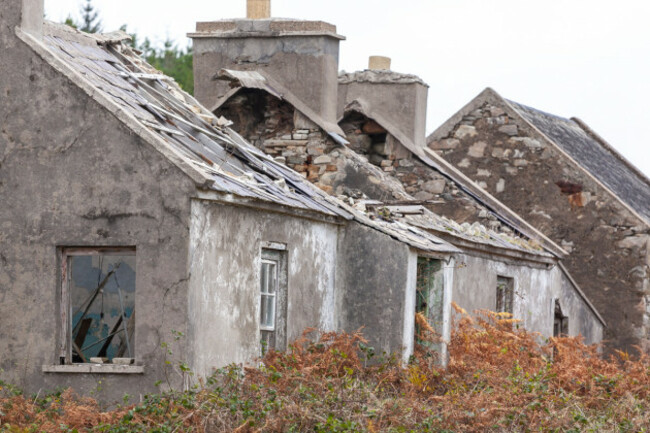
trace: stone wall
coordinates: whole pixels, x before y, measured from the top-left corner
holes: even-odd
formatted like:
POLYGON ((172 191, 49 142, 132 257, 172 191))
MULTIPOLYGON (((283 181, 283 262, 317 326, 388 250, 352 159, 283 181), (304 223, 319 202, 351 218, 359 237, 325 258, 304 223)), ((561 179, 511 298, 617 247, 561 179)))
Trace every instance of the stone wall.
POLYGON ((339 146, 318 126, 287 103, 258 90, 242 90, 214 112, 218 116, 223 116, 235 122, 232 127, 257 147, 298 172, 325 191, 336 196, 382 200, 416 200, 428 202, 427 207, 436 213, 458 222, 479 223, 493 230, 511 234, 513 230, 500 222, 493 213, 463 191, 452 181, 443 177, 439 172, 424 163, 377 123, 360 114, 351 113, 339 123, 350 143, 347 147, 339 146))
POLYGON ((648 281, 650 227, 632 213, 589 175, 509 109, 486 101, 481 107, 465 115, 450 131, 447 135, 429 143, 430 147, 571 254, 565 261, 568 269, 604 317, 609 325, 605 337, 612 347, 630 351, 637 343, 650 350, 650 289, 648 281))
POLYGON ((286 102, 258 90, 245 90, 240 92, 215 111, 216 115, 225 117, 233 122, 232 128, 258 148, 293 169, 325 191, 334 195, 345 195, 351 197, 365 196, 377 199, 404 199, 408 196, 399 183, 394 181, 386 181, 384 173, 370 165, 353 151, 336 143, 325 131, 286 102))

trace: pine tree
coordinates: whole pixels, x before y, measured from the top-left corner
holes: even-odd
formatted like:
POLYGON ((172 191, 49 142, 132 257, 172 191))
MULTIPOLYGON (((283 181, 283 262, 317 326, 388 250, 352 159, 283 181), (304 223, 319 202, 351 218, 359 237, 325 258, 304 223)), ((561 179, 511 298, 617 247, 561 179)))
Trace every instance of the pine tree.
POLYGON ((86 0, 86 4, 81 7, 82 22, 79 30, 90 33, 97 33, 102 31, 101 21, 98 17, 98 12, 92 4, 90 0, 86 0))

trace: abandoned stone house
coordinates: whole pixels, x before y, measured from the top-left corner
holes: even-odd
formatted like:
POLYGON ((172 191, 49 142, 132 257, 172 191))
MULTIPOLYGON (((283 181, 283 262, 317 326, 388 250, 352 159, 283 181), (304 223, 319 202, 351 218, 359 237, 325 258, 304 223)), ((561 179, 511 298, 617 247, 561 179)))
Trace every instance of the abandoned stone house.
MULTIPOLYGON (((454 196, 460 209, 493 224, 487 228, 480 224, 460 224, 444 216, 428 196, 423 205, 415 204, 407 183, 353 150, 337 120, 338 44, 339 37, 319 36, 318 24, 269 20, 242 20, 246 26, 277 26, 309 54, 303 33, 322 39, 332 57, 321 59, 322 68, 335 71, 322 85, 286 90, 270 67, 260 72, 240 74, 225 67, 207 68, 211 85, 240 88, 222 101, 203 99, 203 105, 144 62, 126 45, 126 34, 87 35, 43 20, 43 0, 3 1, 0 8, 0 134, 0 367, 5 378, 31 392, 67 385, 105 400, 152 391, 156 381, 167 377, 177 387, 188 377, 165 365, 164 343, 200 377, 225 364, 251 362, 268 348, 282 349, 306 328, 353 331, 362 327, 377 351, 399 352, 406 361, 413 350, 416 312, 425 314, 442 336, 441 359, 451 327, 451 302, 456 301, 467 309, 484 308, 510 312, 544 336, 562 333, 583 334, 590 343, 601 339, 605 323, 560 263, 563 251, 483 191, 442 168, 436 172, 445 182, 445 207, 453 208, 454 196), (294 151, 293 155, 261 151, 228 126, 230 121, 212 114, 224 110, 236 124, 263 117, 250 125, 276 123, 274 133, 290 125, 291 138, 279 136, 275 147, 294 151), (260 105, 243 117, 234 105, 241 94, 260 105), (327 174, 340 177, 331 186, 322 182, 327 174), (273 116, 265 117, 269 103, 275 107, 273 116)), ((271 136, 253 129, 244 132, 264 151, 271 136)), ((291 61, 313 63, 288 54, 291 61)))
MULTIPOLYGON (((89 35, 42 20, 43 1, 26 0, 21 4, 3 4, 0 24, 3 59, 1 69, 2 164, 0 168, 1 227, 0 318, 0 363, 6 379, 23 387, 28 392, 68 385, 86 394, 103 382, 98 398, 109 400, 153 390, 156 381, 168 377, 163 342, 200 377, 225 364, 251 362, 269 348, 283 349, 306 328, 357 330, 365 317, 366 332, 378 351, 399 352, 407 359, 414 344, 416 291, 425 302, 445 288, 429 287, 460 249, 424 230, 388 219, 373 219, 312 185, 302 177, 249 144, 169 79, 143 62, 124 42, 126 34, 89 35)), ((172 385, 179 386, 184 376, 171 374, 172 385)))
MULTIPOLYGON (((190 34, 194 41, 195 65, 195 96, 218 116, 233 121, 232 127, 259 149, 295 170, 323 190, 355 205, 362 211, 377 214, 388 212, 390 218, 419 227, 445 239, 463 251, 455 256, 463 266, 452 266, 448 277, 449 291, 447 297, 469 310, 480 308, 495 309, 499 303, 497 288, 501 277, 518 286, 513 312, 528 327, 545 335, 553 335, 555 301, 577 295, 584 310, 572 309, 570 316, 575 319, 569 327, 571 335, 582 333, 590 341, 599 341, 603 324, 602 320, 592 329, 594 315, 585 313, 589 303, 564 268, 557 265, 564 251, 424 146, 427 86, 415 76, 374 69, 339 76, 337 64, 339 43, 344 38, 336 33, 336 27, 328 23, 268 18, 197 23, 196 32, 190 34), (296 70, 307 71, 297 82, 296 70), (558 278, 550 277, 556 270, 558 278)), ((442 325, 446 321, 432 320, 442 325)))
POLYGON ((428 146, 570 253, 564 260, 566 266, 609 324, 605 337, 611 347, 634 352, 633 345, 650 351, 650 180, 578 118, 566 119, 507 100, 488 87, 428 137, 428 146))

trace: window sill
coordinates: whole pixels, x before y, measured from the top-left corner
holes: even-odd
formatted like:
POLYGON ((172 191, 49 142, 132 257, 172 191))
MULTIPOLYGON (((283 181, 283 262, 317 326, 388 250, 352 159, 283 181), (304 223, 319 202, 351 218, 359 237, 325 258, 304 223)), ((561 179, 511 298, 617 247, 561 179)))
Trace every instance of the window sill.
POLYGON ((87 364, 77 364, 75 365, 42 365, 42 373, 76 374, 144 374, 144 366, 131 365, 87 364))

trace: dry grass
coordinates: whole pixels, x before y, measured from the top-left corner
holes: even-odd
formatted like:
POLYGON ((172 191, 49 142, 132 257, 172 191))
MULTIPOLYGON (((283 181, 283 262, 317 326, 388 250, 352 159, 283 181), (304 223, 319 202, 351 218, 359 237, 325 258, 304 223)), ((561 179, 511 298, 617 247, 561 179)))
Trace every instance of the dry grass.
POLYGON ((607 360, 601 359, 595 348, 586 346, 577 338, 558 338, 540 346, 537 336, 518 329, 513 320, 487 311, 473 318, 465 315, 460 318, 449 346, 450 362, 446 371, 439 368, 432 353, 420 346, 409 365, 403 367, 393 358, 368 361, 371 352, 361 334, 307 333, 285 353, 271 352, 264 358, 264 368, 243 370, 234 366, 220 370, 199 389, 189 392, 148 396, 142 404, 103 413, 94 400, 75 397, 71 391, 34 400, 8 393, 0 400, 0 430, 16 432, 42 431, 47 432, 78 431, 233 432, 427 432, 552 431, 637 432, 650 430, 650 362, 646 356, 632 357, 626 354, 607 360))

